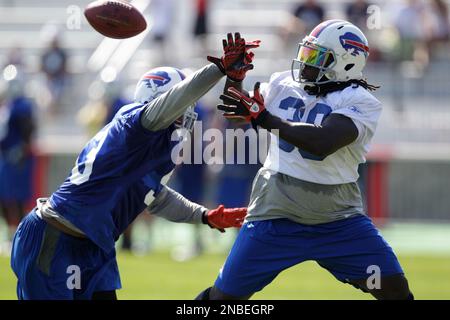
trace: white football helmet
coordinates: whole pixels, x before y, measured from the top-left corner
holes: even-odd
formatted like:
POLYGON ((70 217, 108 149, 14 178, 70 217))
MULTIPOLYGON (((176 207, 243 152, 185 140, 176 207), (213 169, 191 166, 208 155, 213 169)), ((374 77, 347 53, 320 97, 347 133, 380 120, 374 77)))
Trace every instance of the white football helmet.
MULTIPOLYGON (((185 79, 186 77, 182 71, 176 68, 170 67, 158 67, 146 72, 140 79, 137 84, 134 96, 134 101, 143 104, 147 104, 185 79)), ((182 120, 175 123, 178 126, 186 129, 191 132, 198 115, 194 110, 194 106, 189 106, 185 112, 182 120)))
POLYGON ((362 31, 357 27, 351 23, 343 20, 329 20, 321 23, 313 29, 309 36, 308 34, 298 46, 297 58, 293 60, 291 69, 293 79, 301 83, 310 84, 321 84, 331 82, 343 82, 355 79, 355 80, 362 79, 362 71, 365 66, 369 53, 368 41, 362 31), (302 73, 306 66, 314 67, 318 69, 318 73, 316 79, 305 79, 302 73))

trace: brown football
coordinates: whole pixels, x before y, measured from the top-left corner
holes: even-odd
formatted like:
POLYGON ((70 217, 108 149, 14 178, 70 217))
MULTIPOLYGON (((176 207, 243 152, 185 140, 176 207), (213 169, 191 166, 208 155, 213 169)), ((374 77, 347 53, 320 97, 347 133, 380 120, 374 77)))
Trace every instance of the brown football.
POLYGON ((146 29, 147 25, 145 18, 134 6, 126 2, 118 0, 100 0, 90 3, 84 10, 85 17, 93 28, 104 36, 117 39, 123 39, 132 37, 137 35, 146 29))

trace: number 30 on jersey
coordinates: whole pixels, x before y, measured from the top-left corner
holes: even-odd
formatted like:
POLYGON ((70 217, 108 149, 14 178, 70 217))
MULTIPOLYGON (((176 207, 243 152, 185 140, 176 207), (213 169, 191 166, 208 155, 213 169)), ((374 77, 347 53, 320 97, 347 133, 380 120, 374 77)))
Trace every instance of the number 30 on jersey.
MULTIPOLYGON (((279 109, 285 110, 294 109, 292 119, 287 119, 288 121, 295 122, 302 122, 301 119, 303 118, 305 110, 303 100, 293 97, 289 97, 284 99, 280 102, 279 109)), ((321 103, 317 103, 310 111, 305 122, 312 124, 320 125, 323 121, 331 112, 331 107, 325 104, 321 103)), ((280 138, 279 141, 279 148, 284 151, 289 153, 294 151, 295 148, 305 160, 306 159, 318 161, 322 161, 325 157, 316 156, 305 151, 297 148, 280 138)))

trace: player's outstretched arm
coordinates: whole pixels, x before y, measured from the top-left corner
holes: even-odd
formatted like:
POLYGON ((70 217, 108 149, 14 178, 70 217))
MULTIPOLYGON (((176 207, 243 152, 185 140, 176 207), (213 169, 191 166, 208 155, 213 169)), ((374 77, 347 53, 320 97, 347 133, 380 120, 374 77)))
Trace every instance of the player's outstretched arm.
POLYGON ((167 92, 151 102, 146 107, 141 122, 143 126, 149 130, 154 131, 160 130, 166 128, 183 115, 187 108, 191 106, 205 94, 225 75, 230 79, 237 81, 242 81, 247 71, 253 69, 251 62, 253 57, 253 53, 247 51, 251 48, 255 48, 259 46, 259 41, 254 41, 250 43, 246 43, 244 39, 240 38, 239 32, 235 34, 235 40, 229 32, 227 40, 223 40, 224 51, 223 56, 219 58, 208 56, 208 60, 213 63, 208 65, 197 71, 167 92))
POLYGON ((149 205, 147 209, 150 213, 164 218, 172 222, 185 223, 191 223, 198 224, 202 223, 207 224, 212 228, 215 228, 225 233, 225 228, 234 227, 240 227, 242 224, 247 212, 247 208, 239 208, 227 209, 222 205, 215 209, 210 210, 201 205, 190 201, 177 192, 167 186, 163 186, 153 202, 149 205))
POLYGON ((285 121, 269 113, 268 116, 258 125, 269 130, 278 129, 280 138, 291 144, 316 156, 325 157, 335 152, 341 148, 350 144, 358 138, 358 129, 350 118, 340 114, 331 114, 323 121, 322 125, 317 125, 305 123, 296 123, 285 121))
POLYGON ((224 116, 230 119, 243 119, 248 122, 252 122, 254 126, 260 126, 268 130, 272 130, 277 129, 280 138, 293 145, 316 156, 325 157, 333 153, 339 149, 353 142, 358 136, 358 129, 352 120, 344 115, 336 114, 331 114, 323 121, 322 125, 317 125, 306 123, 296 123, 283 120, 278 117, 273 115, 266 110, 263 99, 259 91, 259 83, 255 83, 254 92, 253 97, 249 97, 245 94, 233 88, 229 88, 227 94, 221 95, 224 104, 218 105, 219 110, 225 111, 224 116))
POLYGON ((153 131, 161 130, 167 128, 180 117, 182 116, 188 107, 193 105, 217 83, 224 75, 215 64, 209 64, 194 73, 170 89, 168 91, 152 101, 147 105, 141 118, 141 124, 147 129, 153 131))

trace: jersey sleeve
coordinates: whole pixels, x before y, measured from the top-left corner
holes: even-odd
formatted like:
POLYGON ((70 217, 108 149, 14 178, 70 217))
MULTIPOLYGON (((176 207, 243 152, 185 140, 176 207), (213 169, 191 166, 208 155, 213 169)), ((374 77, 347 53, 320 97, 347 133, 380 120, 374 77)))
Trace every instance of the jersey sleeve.
POLYGON ((344 90, 342 100, 339 107, 331 113, 337 114, 341 114, 351 119, 354 123, 358 130, 358 136, 357 140, 360 141, 372 137, 376 129, 379 118, 381 114, 382 108, 381 102, 379 101, 363 88, 359 87, 360 88, 348 88, 344 90))
POLYGON ((158 194, 153 202, 147 208, 150 213, 164 218, 169 221, 181 223, 191 223, 198 224, 202 223, 203 213, 207 211, 208 209, 196 203, 190 201, 174 190, 166 186, 162 186, 161 190, 158 194))
POLYGON ((121 138, 126 140, 126 144, 129 148, 133 148, 136 145, 140 145, 149 139, 148 138, 155 135, 155 133, 146 129, 142 124, 141 119, 144 115, 145 110, 145 106, 141 105, 115 118, 115 122, 114 120, 111 124, 113 126, 109 129, 112 135, 116 135, 121 138))
POLYGON ((212 63, 199 70, 180 83, 176 85, 166 92, 146 105, 144 113, 141 119, 142 125, 149 130, 154 131, 160 130, 168 127, 178 118, 183 115, 187 108, 193 105, 217 83, 223 76, 222 72, 212 63))

